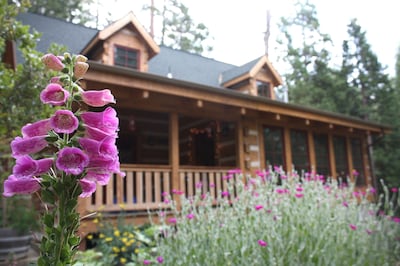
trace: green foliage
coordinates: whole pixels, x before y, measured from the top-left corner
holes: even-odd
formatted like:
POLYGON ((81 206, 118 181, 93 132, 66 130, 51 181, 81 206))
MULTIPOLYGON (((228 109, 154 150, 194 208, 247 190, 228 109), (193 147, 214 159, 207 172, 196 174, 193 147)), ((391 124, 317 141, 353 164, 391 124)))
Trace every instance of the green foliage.
POLYGON ((29 12, 35 13, 47 16, 62 19, 71 22, 79 24, 84 24, 89 21, 94 20, 94 16, 90 14, 90 5, 92 5, 94 1, 92 0, 30 0, 32 6, 29 8, 29 12))
MULTIPOLYGON (((126 223, 125 218, 126 214, 122 211, 116 224, 109 222, 104 222, 101 213, 99 213, 95 221, 98 224, 99 232, 95 234, 90 234, 87 236, 87 240, 96 243, 95 252, 98 256, 95 260, 99 266, 104 265, 136 265, 136 263, 141 262, 145 259, 150 258, 154 255, 156 243, 155 237, 159 231, 157 226, 153 226, 146 224, 138 227, 131 224, 126 223)), ((78 264, 84 262, 84 260, 78 258, 78 264)))
POLYGON ((354 187, 340 187, 332 183, 324 183, 318 180, 303 178, 301 183, 291 179, 283 180, 281 185, 275 185, 278 178, 277 173, 272 173, 265 178, 250 178, 246 187, 240 180, 237 184, 230 179, 228 187, 231 197, 220 197, 214 202, 209 194, 203 195, 199 189, 196 196, 189 199, 181 198, 182 209, 178 211, 172 201, 170 208, 172 217, 176 219, 176 223, 171 223, 170 216, 166 217, 167 212, 160 212, 160 219, 165 228, 157 246, 158 255, 163 257, 165 265, 393 265, 400 260, 400 217, 393 217, 393 204, 400 204, 400 198, 394 198, 386 203, 386 213, 380 212, 380 206, 368 200, 375 197, 374 190, 369 188, 366 192, 354 191, 354 187))
POLYGON ((208 29, 203 23, 196 23, 189 14, 189 8, 178 0, 166 0, 161 8, 146 6, 143 8, 149 10, 153 9, 154 14, 161 17, 162 23, 161 29, 160 44, 176 49, 201 54, 204 52, 208 52, 212 51, 212 47, 204 44, 210 37, 208 29))

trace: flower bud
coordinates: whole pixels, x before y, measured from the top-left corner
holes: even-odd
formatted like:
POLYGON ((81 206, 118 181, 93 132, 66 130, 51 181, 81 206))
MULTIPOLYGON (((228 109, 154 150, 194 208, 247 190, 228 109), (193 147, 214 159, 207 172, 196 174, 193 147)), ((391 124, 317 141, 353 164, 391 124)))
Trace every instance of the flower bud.
POLYGON ((75 66, 74 67, 74 75, 76 79, 82 78, 87 71, 89 67, 89 65, 87 63, 83 62, 76 62, 75 66))
POLYGON ((50 70, 61 71, 64 67, 64 65, 60 59, 60 58, 52 54, 45 54, 41 59, 47 68, 52 69, 50 70))

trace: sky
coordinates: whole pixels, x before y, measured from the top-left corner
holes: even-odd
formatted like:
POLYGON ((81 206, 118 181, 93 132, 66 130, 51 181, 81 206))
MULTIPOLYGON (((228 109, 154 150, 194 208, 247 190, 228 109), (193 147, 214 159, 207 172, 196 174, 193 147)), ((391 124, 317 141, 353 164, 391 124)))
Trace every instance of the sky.
MULTIPOLYGON (((196 23, 203 23, 207 26, 212 37, 210 41, 213 51, 204 55, 214 59, 240 66, 264 54, 265 50, 264 35, 266 28, 266 18, 267 10, 270 10, 271 18, 271 35, 269 39, 269 59, 278 71, 282 73, 284 66, 278 62, 278 57, 283 55, 276 53, 276 38, 279 33, 276 25, 281 17, 293 13, 293 0, 181 0, 189 9, 189 13, 196 23)), ((315 4, 321 31, 330 35, 333 41, 333 57, 339 61, 342 41, 347 37, 347 26, 352 18, 356 18, 362 30, 366 31, 366 36, 372 50, 377 56, 381 64, 387 67, 386 74, 394 75, 395 60, 397 51, 400 44, 400 35, 397 30, 397 26, 400 25, 400 1, 394 0, 337 0, 333 1, 319 0, 310 0, 315 4)), ((141 10, 144 4, 150 4, 151 0, 115 0, 107 2, 113 5, 107 8, 112 13, 112 18, 116 20, 132 10, 144 27, 149 28, 150 16, 149 12, 141 10)), ((154 0, 156 5, 162 4, 162 0, 154 0)))

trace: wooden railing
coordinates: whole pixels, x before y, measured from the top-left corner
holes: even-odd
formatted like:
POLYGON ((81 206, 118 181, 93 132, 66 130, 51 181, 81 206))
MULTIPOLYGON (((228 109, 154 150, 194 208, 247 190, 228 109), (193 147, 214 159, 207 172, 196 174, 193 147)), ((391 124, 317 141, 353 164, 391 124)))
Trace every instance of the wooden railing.
MULTIPOLYGON (((211 197, 217 198, 220 193, 228 190, 228 168, 224 169, 211 167, 193 167, 189 166, 181 167, 178 171, 178 176, 173 179, 171 166, 147 165, 121 165, 121 170, 126 173, 126 177, 122 178, 114 175, 106 186, 98 186, 96 192, 90 197, 80 203, 85 205, 80 207, 87 212, 99 211, 110 212, 121 211, 122 207, 125 211, 143 211, 167 207, 167 205, 164 201, 163 193, 173 195, 183 194, 188 197, 195 195, 196 191, 202 194, 209 193, 211 197)), ((237 179, 237 176, 232 177, 237 179)))

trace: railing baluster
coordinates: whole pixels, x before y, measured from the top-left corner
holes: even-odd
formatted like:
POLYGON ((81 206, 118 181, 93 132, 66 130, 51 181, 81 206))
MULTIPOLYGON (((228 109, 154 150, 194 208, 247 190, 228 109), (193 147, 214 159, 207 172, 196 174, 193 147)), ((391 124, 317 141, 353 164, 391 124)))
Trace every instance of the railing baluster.
POLYGON ((141 170, 140 172, 136 172, 136 192, 137 202, 138 204, 142 204, 143 202, 143 173, 141 170))
POLYGON ((145 174, 145 195, 145 203, 149 203, 153 202, 152 196, 152 192, 154 187, 154 183, 152 181, 152 172, 148 171, 146 171, 145 174))
POLYGON ((126 201, 127 207, 131 206, 134 202, 133 184, 133 173, 132 171, 128 171, 126 177, 126 201))
POLYGON ((161 202, 161 190, 160 192, 161 184, 160 186, 161 179, 160 181, 161 177, 160 172, 154 172, 154 194, 155 202, 161 202))

